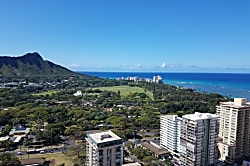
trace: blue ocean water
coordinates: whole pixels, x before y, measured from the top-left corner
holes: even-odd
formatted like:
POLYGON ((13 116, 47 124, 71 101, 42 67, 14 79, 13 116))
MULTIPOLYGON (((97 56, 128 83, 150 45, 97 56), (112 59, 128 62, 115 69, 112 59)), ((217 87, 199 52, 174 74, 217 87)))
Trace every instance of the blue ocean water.
POLYGON ((160 73, 128 72, 78 72, 84 74, 91 76, 96 76, 102 78, 116 79, 118 78, 132 76, 137 76, 141 78, 148 78, 153 79, 153 76, 160 75, 163 77, 163 83, 176 86, 180 86, 184 88, 191 88, 202 92, 217 93, 226 96, 247 98, 250 102, 250 74, 232 73, 160 73))

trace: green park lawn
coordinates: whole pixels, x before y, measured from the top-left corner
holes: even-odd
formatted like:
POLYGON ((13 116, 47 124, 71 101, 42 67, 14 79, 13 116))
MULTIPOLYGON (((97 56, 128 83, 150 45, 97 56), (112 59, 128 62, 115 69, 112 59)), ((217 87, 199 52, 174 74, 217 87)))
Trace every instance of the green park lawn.
POLYGON ((50 91, 38 93, 32 94, 35 96, 42 96, 49 95, 49 96, 53 94, 53 93, 57 93, 60 91, 58 90, 50 90, 50 91))
POLYGON ((102 91, 106 90, 107 91, 117 92, 120 91, 120 95, 123 97, 124 97, 130 94, 131 93, 145 93, 149 98, 153 99, 153 93, 148 91, 144 91, 146 90, 143 88, 138 87, 122 86, 112 86, 108 87, 99 87, 93 88, 93 90, 96 89, 100 89, 102 91))

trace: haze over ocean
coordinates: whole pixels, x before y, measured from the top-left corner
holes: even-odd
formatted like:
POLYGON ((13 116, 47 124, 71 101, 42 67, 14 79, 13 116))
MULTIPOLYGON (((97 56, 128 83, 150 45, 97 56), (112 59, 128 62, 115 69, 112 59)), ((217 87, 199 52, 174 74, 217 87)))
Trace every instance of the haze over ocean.
POLYGON ((180 86, 184 88, 191 88, 197 91, 212 93, 217 93, 225 96, 236 97, 247 98, 250 102, 250 74, 242 73, 169 73, 147 72, 89 72, 81 71, 77 73, 85 74, 91 76, 96 76, 102 78, 116 79, 118 78, 132 76, 137 76, 141 78, 148 78, 152 79, 156 75, 161 75, 163 78, 163 83, 176 86, 180 86))

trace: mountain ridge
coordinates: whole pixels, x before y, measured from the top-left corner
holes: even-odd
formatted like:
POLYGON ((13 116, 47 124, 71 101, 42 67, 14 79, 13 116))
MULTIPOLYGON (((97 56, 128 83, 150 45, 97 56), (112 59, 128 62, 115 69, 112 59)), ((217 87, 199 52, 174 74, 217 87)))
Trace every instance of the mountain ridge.
POLYGON ((3 77, 34 77, 41 76, 39 77, 46 76, 63 76, 78 75, 78 74, 62 66, 56 64, 47 60, 44 60, 40 54, 36 52, 32 52, 34 53, 26 53, 25 55, 16 57, 4 56, 0 57, 0 76, 3 77))

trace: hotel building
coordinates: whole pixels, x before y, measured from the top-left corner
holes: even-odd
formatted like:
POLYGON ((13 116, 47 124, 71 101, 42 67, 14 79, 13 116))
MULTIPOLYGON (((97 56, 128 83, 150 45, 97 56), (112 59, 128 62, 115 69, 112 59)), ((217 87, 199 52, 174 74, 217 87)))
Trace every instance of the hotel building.
POLYGON ((189 114, 182 116, 181 126, 180 141, 180 165, 187 166, 206 166, 214 164, 218 160, 217 145, 216 145, 218 130, 218 115, 207 113, 200 113, 196 112, 195 114, 189 114))
POLYGON ((219 155, 221 160, 223 160, 231 163, 235 160, 241 157, 246 156, 250 157, 250 103, 244 98, 235 98, 233 102, 220 102, 220 104, 216 107, 217 113, 218 114, 220 118, 219 123, 220 123, 219 128, 219 141, 218 146, 220 154, 219 155))
POLYGON ((158 75, 159 76, 153 76, 153 82, 156 83, 162 83, 162 76, 158 75))
POLYGON ((160 146, 165 148, 166 149, 172 154, 176 153, 179 151, 180 137, 180 130, 181 118, 176 115, 164 115, 160 117, 160 146))
POLYGON ((123 144, 122 139, 115 134, 111 131, 103 131, 105 132, 100 132, 91 134, 87 134, 86 141, 86 165, 89 166, 119 166, 123 164, 123 151, 124 147, 123 144))

